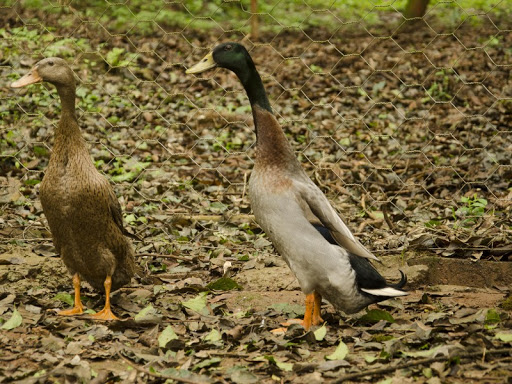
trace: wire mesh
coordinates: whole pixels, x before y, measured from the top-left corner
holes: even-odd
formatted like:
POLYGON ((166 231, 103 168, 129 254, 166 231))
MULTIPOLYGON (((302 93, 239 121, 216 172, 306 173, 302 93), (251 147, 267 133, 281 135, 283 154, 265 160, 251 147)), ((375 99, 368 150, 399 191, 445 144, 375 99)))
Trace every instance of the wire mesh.
POLYGON ((235 75, 218 69, 194 79, 183 72, 218 43, 229 40, 241 41, 249 50, 264 81, 273 108, 303 166, 365 245, 377 252, 403 252, 413 249, 433 250, 447 256, 502 258, 509 253, 511 234, 511 189, 512 43, 509 0, 494 3, 447 1, 431 1, 424 17, 412 19, 403 17, 404 1, 259 1, 256 13, 248 1, 91 1, 9 0, 1 5, 3 23, 0 68, 4 82, 1 98, 0 157, 0 234, 2 243, 32 244, 49 242, 50 236, 37 194, 51 150, 60 104, 51 86, 39 85, 18 92, 8 90, 8 84, 44 56, 66 57, 80 80, 77 93, 79 120, 96 166, 113 182, 124 211, 125 223, 145 240, 137 245, 139 251, 246 255, 252 252, 273 252, 252 219, 246 187, 251 167, 255 139, 249 103, 235 75))

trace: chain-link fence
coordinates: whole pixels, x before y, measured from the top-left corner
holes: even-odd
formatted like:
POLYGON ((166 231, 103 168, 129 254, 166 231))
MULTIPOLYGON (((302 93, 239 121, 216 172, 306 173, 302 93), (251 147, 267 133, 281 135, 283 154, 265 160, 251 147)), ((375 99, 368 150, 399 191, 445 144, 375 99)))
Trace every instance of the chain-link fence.
POLYGON ((93 1, 9 0, 0 6, 2 18, 0 60, 2 79, 0 142, 0 198, 2 243, 35 244, 49 242, 49 234, 38 198, 38 187, 49 159, 60 105, 54 88, 41 84, 17 92, 7 86, 43 56, 60 56, 69 61, 80 82, 77 92, 79 120, 96 166, 113 182, 123 207, 126 225, 145 240, 137 244, 138 252, 225 253, 241 257, 269 246, 251 217, 246 190, 255 140, 249 103, 235 75, 221 69, 195 78, 183 73, 217 43, 229 40, 241 41, 249 50, 261 74, 273 108, 303 166, 328 197, 362 242, 378 253, 386 251, 401 252, 420 248, 468 257, 502 257, 510 252, 511 224, 512 77, 512 41, 509 0, 492 2, 470 1, 431 1, 424 17, 410 20, 402 16, 405 1, 252 1, 231 1, 93 1))

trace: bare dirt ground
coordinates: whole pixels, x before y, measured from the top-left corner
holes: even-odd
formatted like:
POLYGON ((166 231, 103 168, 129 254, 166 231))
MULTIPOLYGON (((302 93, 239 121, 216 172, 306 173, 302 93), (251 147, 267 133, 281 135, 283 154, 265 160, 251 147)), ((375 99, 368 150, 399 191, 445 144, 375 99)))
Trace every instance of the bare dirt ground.
MULTIPOLYGON (((94 17, 71 8, 58 15, 19 8, 0 13, 3 24, 0 75, 9 81, 1 82, 0 177, 0 382, 126 382, 245 383, 381 382, 386 383, 510 383, 512 379, 512 350, 510 281, 511 201, 512 41, 510 17, 488 18, 452 27, 435 23, 435 16, 398 28, 396 14, 377 25, 358 23, 338 28, 297 28, 263 31, 258 45, 244 39, 261 72, 274 109, 308 174, 324 191, 360 239, 385 261, 379 268, 388 279, 397 279, 399 268, 408 274, 410 294, 350 317, 336 313, 327 302, 322 306, 326 325, 307 333, 292 325, 284 335, 270 332, 286 319, 302 315, 304 298, 291 274, 251 217, 246 190, 254 141, 250 108, 236 78, 225 71, 214 72, 205 79, 186 77, 184 71, 218 41, 241 39, 239 32, 183 30, 168 26, 150 34, 139 33, 135 27, 119 33, 95 22, 76 22, 94 17), (55 253, 38 198, 38 187, 51 152, 53 126, 60 112, 52 87, 38 86, 15 93, 7 85, 48 52, 68 58, 81 82, 78 92, 79 119, 96 165, 113 182, 125 214, 126 227, 144 240, 135 243, 141 270, 131 284, 112 294, 114 311, 123 320, 107 323, 57 316, 55 312, 72 305, 71 278, 55 253)), ((104 296, 84 285, 82 295, 88 310, 100 310, 104 296)))

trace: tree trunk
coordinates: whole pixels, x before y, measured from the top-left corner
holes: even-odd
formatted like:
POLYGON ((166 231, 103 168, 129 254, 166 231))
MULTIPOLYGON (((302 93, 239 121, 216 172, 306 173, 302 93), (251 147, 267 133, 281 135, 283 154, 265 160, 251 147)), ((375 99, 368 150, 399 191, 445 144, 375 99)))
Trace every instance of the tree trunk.
POLYGON ((425 14, 429 0, 408 0, 405 10, 405 16, 408 18, 412 18, 421 17, 425 14))
POLYGON ((257 39, 258 35, 258 14, 257 16, 258 9, 257 0, 251 0, 251 38, 255 40, 257 39))

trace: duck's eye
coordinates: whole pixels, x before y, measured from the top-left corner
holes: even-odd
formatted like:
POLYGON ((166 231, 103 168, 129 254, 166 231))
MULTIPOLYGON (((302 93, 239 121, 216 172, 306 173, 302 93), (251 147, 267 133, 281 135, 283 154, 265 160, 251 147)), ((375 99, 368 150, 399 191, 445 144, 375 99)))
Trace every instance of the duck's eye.
POLYGON ((52 65, 53 67, 54 63, 53 61, 49 61, 48 63, 51 67, 52 65))
POLYGON ((232 45, 229 44, 225 46, 224 49, 226 51, 228 51, 232 49, 232 45))

